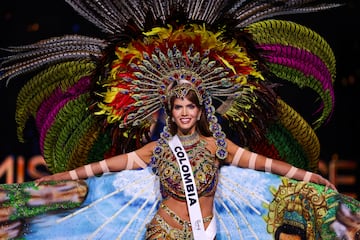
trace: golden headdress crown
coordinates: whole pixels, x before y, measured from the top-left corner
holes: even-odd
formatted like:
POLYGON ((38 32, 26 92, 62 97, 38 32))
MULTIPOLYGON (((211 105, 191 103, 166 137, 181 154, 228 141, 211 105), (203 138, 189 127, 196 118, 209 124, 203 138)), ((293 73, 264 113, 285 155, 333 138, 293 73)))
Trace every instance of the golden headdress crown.
POLYGON ((176 83, 172 84, 166 94, 167 98, 166 99, 169 109, 171 108, 170 103, 170 99, 175 96, 177 98, 183 98, 187 96, 189 92, 189 91, 193 91, 196 94, 200 104, 201 106, 203 103, 203 99, 204 97, 202 93, 200 93, 200 92, 196 86, 190 82, 186 80, 181 80, 183 81, 174 82, 176 83))

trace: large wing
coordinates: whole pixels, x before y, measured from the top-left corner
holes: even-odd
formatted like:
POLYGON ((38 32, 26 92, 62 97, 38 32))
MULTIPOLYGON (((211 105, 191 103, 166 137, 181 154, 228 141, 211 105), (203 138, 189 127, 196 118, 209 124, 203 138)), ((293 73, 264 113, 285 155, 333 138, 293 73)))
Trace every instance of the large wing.
MULTIPOLYGON (((14 54, 6 57, 2 63, 2 72, 0 79, 9 80, 17 78, 28 79, 20 91, 17 99, 15 119, 17 123, 18 137, 20 141, 24 142, 23 131, 29 119, 35 119, 38 132, 41 150, 52 172, 64 171, 89 162, 88 155, 89 149, 94 145, 95 141, 101 141, 100 126, 89 110, 91 100, 92 84, 90 76, 94 71, 106 45, 106 41, 95 38, 73 35, 69 35, 45 40, 30 45, 14 47, 7 49, 14 54)), ((103 149, 94 155, 96 160, 103 157, 103 149)))
POLYGON ((217 239, 274 239, 275 233, 277 229, 281 230, 282 226, 286 225, 288 231, 298 234, 306 239, 335 239, 335 233, 332 229, 331 225, 337 217, 336 212, 340 205, 343 204, 349 208, 351 212, 358 213, 360 205, 358 201, 316 184, 297 181, 269 173, 260 172, 249 169, 243 169, 231 166, 226 166, 221 169, 219 186, 215 196, 215 211, 217 222, 217 239), (300 230, 292 229, 288 228, 297 226, 300 230))
MULTIPOLYGON (((4 238, 41 239, 48 239, 48 235, 57 240, 68 239, 144 239, 146 226, 156 212, 161 198, 158 180, 150 168, 140 170, 131 170, 90 178, 85 181, 76 181, 54 182, 47 185, 35 186, 33 182, 8 185, 0 185, 0 205, 2 212, 0 236, 4 238)), ((292 180, 269 173, 229 166, 225 166, 221 168, 218 187, 215 197, 214 213, 217 224, 217 239, 269 239, 273 239, 275 231, 285 224, 302 229, 308 239, 335 239, 335 232, 331 229, 331 225, 336 219, 336 212, 341 204, 347 207, 351 211, 357 213, 360 207, 360 203, 354 199, 342 195, 330 189, 326 190, 324 186, 292 180)), ((297 229, 291 232, 299 232, 297 229)))
MULTIPOLYGON (((315 119, 313 123, 309 123, 302 116, 303 113, 298 112, 285 102, 286 97, 279 101, 279 121, 275 124, 271 126, 267 134, 268 146, 264 154, 269 155, 275 154, 276 158, 283 159, 296 166, 313 171, 317 170, 318 161, 320 152, 320 146, 316 135, 314 131, 331 116, 334 106, 334 96, 333 83, 336 74, 335 63, 335 57, 330 47, 324 39, 312 30, 306 27, 293 22, 277 20, 266 20, 249 25, 247 28, 251 33, 257 43, 257 47, 264 51, 261 53, 267 60, 267 64, 271 72, 280 79, 285 81, 285 88, 291 85, 296 86, 301 89, 309 89, 314 92, 318 99, 318 106, 316 112, 311 113, 315 119)), ((309 91, 304 94, 298 95, 299 101, 303 101, 307 98, 311 99, 309 91)))
POLYGON ((22 184, 0 185, 1 191, 1 209, 7 209, 0 222, 1 228, 0 235, 8 238, 47 239, 50 235, 52 239, 77 239, 144 239, 146 225, 152 218, 157 210, 159 201, 161 197, 157 180, 151 169, 147 169, 127 171, 90 178, 85 182, 69 181, 36 186, 31 182, 22 184))

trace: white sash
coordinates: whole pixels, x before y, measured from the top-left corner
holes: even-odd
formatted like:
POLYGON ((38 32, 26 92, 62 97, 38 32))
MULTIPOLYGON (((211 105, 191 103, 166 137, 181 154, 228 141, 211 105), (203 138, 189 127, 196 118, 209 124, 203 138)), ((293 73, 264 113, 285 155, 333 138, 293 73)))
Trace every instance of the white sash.
POLYGON ((185 150, 180 140, 176 134, 169 142, 169 145, 175 156, 178 162, 181 174, 185 192, 186 198, 193 234, 195 240, 202 239, 207 239, 204 227, 203 220, 200 207, 196 186, 192 171, 191 165, 185 150))

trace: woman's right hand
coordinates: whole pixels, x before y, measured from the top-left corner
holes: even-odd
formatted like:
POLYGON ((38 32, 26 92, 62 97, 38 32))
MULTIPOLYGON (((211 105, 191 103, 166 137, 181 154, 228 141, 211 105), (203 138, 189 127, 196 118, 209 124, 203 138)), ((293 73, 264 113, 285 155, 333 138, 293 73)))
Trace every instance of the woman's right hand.
POLYGON ((56 173, 55 174, 44 176, 35 180, 35 183, 38 184, 43 183, 41 182, 54 181, 67 180, 71 180, 71 179, 70 175, 68 171, 64 172, 56 173))

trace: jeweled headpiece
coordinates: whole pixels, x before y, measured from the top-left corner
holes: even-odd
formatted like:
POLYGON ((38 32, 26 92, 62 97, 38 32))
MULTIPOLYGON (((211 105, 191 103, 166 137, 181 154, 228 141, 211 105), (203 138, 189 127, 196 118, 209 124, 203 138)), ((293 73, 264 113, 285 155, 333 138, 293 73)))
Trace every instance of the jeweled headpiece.
POLYGON ((187 96, 189 92, 190 91, 194 91, 199 101, 200 105, 204 104, 203 103, 203 96, 195 86, 190 82, 186 80, 182 80, 184 81, 179 81, 176 86, 171 86, 168 90, 166 95, 168 100, 167 101, 169 106, 168 107, 169 110, 171 108, 169 100, 173 97, 179 98, 183 98, 187 96))
MULTIPOLYGON (((107 114, 109 122, 116 121, 120 122, 120 128, 140 125, 147 121, 150 116, 166 105, 169 98, 174 93, 182 97, 191 86, 198 95, 200 102, 204 103, 207 117, 210 124, 210 130, 217 139, 224 139, 225 135, 222 131, 215 116, 215 110, 212 99, 217 97, 220 102, 229 98, 242 104, 237 106, 242 113, 251 112, 252 105, 257 101, 258 97, 255 90, 258 82, 263 80, 261 73, 257 69, 257 63, 249 57, 244 47, 234 39, 226 40, 222 31, 215 33, 206 29, 205 25, 192 24, 181 26, 175 29, 170 25, 166 28, 156 28, 144 33, 145 38, 131 41, 126 47, 119 47, 116 52, 118 58, 113 61, 111 73, 106 82, 107 91, 104 95, 105 102, 98 104, 103 109, 99 113, 107 114), (124 103, 123 108, 116 103, 124 103), (112 82, 109 88, 107 82, 112 82), (253 76, 250 82, 249 76, 253 76), (171 88, 175 85, 175 91, 171 88), (125 103, 125 99, 130 100, 125 103)), ((224 141, 221 141, 222 149, 217 156, 224 159, 226 155, 224 141)), ((250 122, 252 117, 248 116, 243 122, 250 122)))
MULTIPOLYGON (((132 41, 125 47, 118 47, 116 51, 118 57, 112 63, 112 69, 109 78, 105 80, 107 92, 101 93, 104 97, 105 101, 99 104, 103 114, 107 114, 109 122, 115 121, 120 122, 120 127, 136 126, 147 120, 150 115, 160 109, 167 100, 170 88, 188 81, 197 91, 201 102, 206 94, 212 97, 231 97, 235 98, 241 95, 256 99, 255 95, 251 96, 252 89, 251 84, 247 84, 249 74, 260 80, 262 75, 256 70, 256 61, 249 58, 244 48, 234 40, 225 40, 221 32, 213 33, 204 26, 193 24, 174 29, 170 24, 167 28, 155 28, 148 32, 143 33, 145 37, 141 39, 132 41), (118 102, 122 102, 125 108, 119 107, 118 102), (124 98, 129 98, 130 102, 123 102, 124 98)), ((250 106, 255 99, 248 99, 246 104, 250 106)))

